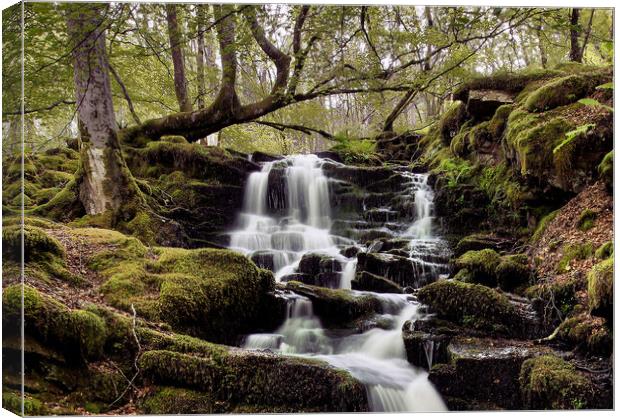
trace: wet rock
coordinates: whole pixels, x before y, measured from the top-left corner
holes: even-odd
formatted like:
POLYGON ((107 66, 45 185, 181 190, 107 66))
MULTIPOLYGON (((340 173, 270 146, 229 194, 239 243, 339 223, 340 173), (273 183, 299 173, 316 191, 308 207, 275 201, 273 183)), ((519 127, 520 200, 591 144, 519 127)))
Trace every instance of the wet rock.
POLYGON ((393 161, 411 161, 416 159, 420 155, 419 142, 422 136, 412 132, 405 132, 404 134, 398 135, 391 133, 381 136, 377 140, 377 152, 381 154, 386 160, 393 161))
POLYGON ((414 260, 396 255, 383 253, 360 253, 358 256, 358 271, 365 271, 387 279, 402 287, 407 286, 419 287, 427 281, 432 279, 432 272, 426 268, 424 262, 420 260, 414 260))
POLYGON ((274 271, 274 253, 270 251, 257 251, 252 254, 250 258, 258 267, 274 271))
POLYGON ((280 280, 285 283, 285 282, 296 281, 306 284, 308 284, 313 285, 315 280, 314 276, 309 274, 299 273, 293 273, 286 275, 282 276, 280 280))
POLYGON ((298 272, 313 276, 317 276, 321 273, 341 272, 342 268, 341 262, 329 255, 317 253, 308 253, 303 255, 299 263, 298 272))
POLYGON ((270 162, 279 160, 283 158, 282 156, 274 155, 272 155, 258 151, 255 151, 251 156, 251 161, 255 163, 259 163, 270 162))
POLYGON ((338 153, 333 151, 321 151, 315 153, 319 158, 328 159, 329 159, 338 163, 343 163, 342 159, 338 153))
POLYGON ((382 307, 380 301, 371 295, 358 295, 343 289, 328 289, 320 287, 307 285, 297 282, 287 282, 286 289, 307 297, 312 301, 314 313, 320 318, 323 325, 327 327, 334 326, 342 326, 346 327, 351 326, 353 321, 361 318, 368 317, 376 313, 382 313, 382 307))
POLYGON ((460 240, 457 244, 454 250, 454 256, 458 257, 469 251, 477 251, 487 249, 491 249, 498 252, 502 251, 506 251, 514 247, 515 242, 514 239, 506 238, 501 238, 493 235, 476 233, 476 234, 468 235, 460 240))
POLYGON ((495 335, 501 335, 522 336, 530 338, 535 338, 545 334, 546 330, 528 301, 509 294, 502 293, 482 285, 466 283, 454 280, 440 280, 440 281, 427 285, 417 292, 417 296, 420 301, 430 307, 440 318, 452 321, 461 325, 495 335))
POLYGON ((354 257, 359 253, 361 249, 357 246, 349 246, 344 248, 340 251, 340 252, 343 256, 349 258, 354 257))
POLYGON ((352 289, 359 290, 370 291, 380 293, 401 293, 403 292, 401 287, 395 283, 387 279, 365 271, 356 273, 356 278, 351 282, 352 289))
POLYGON ((161 385, 188 388, 234 405, 244 405, 284 412, 315 411, 334 412, 357 412, 368 411, 365 387, 346 372, 337 370, 320 361, 226 348, 216 345, 218 353, 207 357, 162 350, 147 351, 140 357, 140 370, 149 381, 161 385))
POLYGON ((370 185, 387 179, 394 175, 393 169, 386 167, 374 167, 348 166, 332 164, 327 163, 323 165, 323 171, 326 176, 351 183, 359 187, 366 188, 370 185))
POLYGON ((447 396, 461 398, 466 400, 471 399, 481 402, 494 404, 506 409, 520 409, 522 404, 519 386, 519 376, 523 362, 530 358, 547 354, 552 351, 549 347, 536 346, 529 342, 513 340, 500 340, 462 337, 452 339, 446 349, 449 363, 431 368, 429 379, 443 396, 447 396))

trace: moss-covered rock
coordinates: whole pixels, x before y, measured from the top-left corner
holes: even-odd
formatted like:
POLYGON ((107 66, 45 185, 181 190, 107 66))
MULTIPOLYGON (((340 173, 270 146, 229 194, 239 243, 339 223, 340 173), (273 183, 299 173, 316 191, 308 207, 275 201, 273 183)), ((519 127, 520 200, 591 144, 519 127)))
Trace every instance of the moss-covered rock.
POLYGON ((613 338, 610 331, 601 318, 596 318, 584 313, 566 318, 559 326, 557 332, 557 339, 571 347, 575 347, 582 352, 597 355, 607 356, 611 353, 613 346, 613 338))
POLYGON ((524 401, 524 406, 529 409, 581 409, 588 408, 593 395, 593 385, 581 372, 577 371, 573 365, 553 355, 546 355, 527 360, 522 365, 519 381, 524 401))
POLYGON ((464 103, 456 100, 443 115, 439 122, 439 129, 444 145, 449 145, 454 137, 456 136, 467 117, 466 107, 464 103))
POLYGON ((372 296, 367 294, 358 295, 344 289, 330 289, 314 286, 306 285, 295 281, 291 281, 286 284, 286 289, 302 295, 312 300, 314 313, 320 318, 324 326, 350 326, 352 321, 358 319, 367 317, 375 313, 382 313, 382 308, 379 300, 372 296))
POLYGON ((514 255, 503 257, 500 263, 496 266, 495 275, 499 286, 502 290, 509 291, 513 291, 517 288, 528 284, 532 276, 531 271, 527 263, 527 257, 524 255, 514 255))
POLYGON ((442 318, 475 328, 503 332, 507 326, 517 330, 522 321, 520 313, 515 306, 511 304, 507 297, 494 290, 482 285, 473 284, 450 280, 442 280, 425 286, 418 291, 417 296, 420 301, 428 306, 442 318))
POLYGON ((590 209, 584 209, 580 214, 577 220, 577 227, 582 231, 586 231, 592 228, 597 218, 598 214, 590 209))
POLYGON ((588 274, 588 301, 590 312, 594 315, 603 317, 607 319, 611 322, 613 318, 613 301, 614 259, 610 258, 595 265, 588 274))
POLYGON ((586 75, 570 75, 549 82, 540 87, 529 95, 525 102, 524 106, 528 111, 535 112, 545 111, 560 106, 572 103, 586 95, 590 89, 594 87, 586 75))
POLYGON ((469 251, 459 257, 455 262, 455 267, 458 269, 466 269, 469 273, 468 277, 471 281, 491 286, 495 286, 497 283, 496 270, 501 262, 501 256, 495 251, 491 249, 483 249, 485 250, 473 251, 469 251))
POLYGON ((181 386, 213 394, 216 399, 226 400, 232 404, 259 405, 282 408, 289 412, 310 410, 317 411, 344 412, 367 411, 366 395, 364 387, 346 372, 336 370, 320 361, 266 354, 237 351, 225 351, 218 357, 201 357, 165 351, 148 351, 140 358, 140 367, 145 376, 159 384, 181 386))
POLYGON ((209 414, 219 412, 223 412, 215 410, 214 401, 210 393, 196 391, 189 389, 170 387, 158 387, 146 395, 141 401, 140 405, 145 414, 209 414))
POLYGON ((603 180, 609 190, 612 190, 613 186, 613 150, 604 156, 597 168, 601 179, 603 180))
POLYGON ((595 256, 597 259, 604 260, 613 256, 614 252, 614 245, 613 241, 608 241, 601 245, 595 252, 595 256))
POLYGON ((247 332, 270 316, 269 293, 273 291, 275 283, 272 274, 259 269, 247 258, 233 251, 208 249, 190 250, 158 247, 152 250, 155 260, 150 259, 145 247, 138 241, 118 234, 115 250, 99 252, 91 259, 89 265, 109 278, 100 289, 110 303, 122 309, 129 310, 132 304, 138 312, 150 319, 165 321, 177 330, 215 341, 232 341, 238 333, 247 332))
POLYGON ((12 412, 18 416, 22 416, 22 410, 23 412, 23 416, 39 416, 46 415, 48 411, 40 400, 30 395, 21 396, 23 395, 21 393, 4 390, 2 394, 2 407, 7 410, 12 412))
MULTIPOLYGON (((62 304, 29 286, 23 286, 23 305, 26 334, 31 336, 63 353, 68 361, 79 361, 97 359, 102 355, 106 336, 106 329, 105 322, 94 313, 83 310, 71 310, 62 304)), ((22 302, 22 289, 20 285, 13 285, 4 289, 3 296, 3 324, 18 322, 21 316, 22 302)))
MULTIPOLYGON (((24 272, 27 277, 46 282, 53 278, 76 284, 81 281, 80 277, 71 274, 66 268, 64 248, 57 240, 51 237, 41 228, 30 225, 31 218, 27 218, 23 230, 19 224, 6 225, 3 229, 3 250, 5 279, 12 281, 18 278, 20 274, 19 269, 21 261, 22 236, 23 234, 24 258, 24 272)), ((44 222, 38 224, 45 227, 49 226, 44 222)))

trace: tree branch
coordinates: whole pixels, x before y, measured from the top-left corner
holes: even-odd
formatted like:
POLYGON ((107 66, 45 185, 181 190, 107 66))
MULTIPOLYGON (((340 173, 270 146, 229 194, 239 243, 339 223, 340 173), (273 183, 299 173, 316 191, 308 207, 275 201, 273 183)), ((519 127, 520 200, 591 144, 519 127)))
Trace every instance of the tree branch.
POLYGON ((117 72, 111 64, 108 64, 108 67, 114 78, 120 87, 124 97, 128 105, 128 107, 136 124, 141 125, 141 122, 134 108, 133 103, 129 95, 125 85, 117 72))
POLYGON ((285 124, 273 122, 265 121, 253 121, 254 123, 263 125, 268 126, 281 131, 288 129, 299 131, 308 134, 316 133, 327 139, 333 139, 333 135, 323 130, 317 129, 312 128, 300 125, 292 124, 285 124))

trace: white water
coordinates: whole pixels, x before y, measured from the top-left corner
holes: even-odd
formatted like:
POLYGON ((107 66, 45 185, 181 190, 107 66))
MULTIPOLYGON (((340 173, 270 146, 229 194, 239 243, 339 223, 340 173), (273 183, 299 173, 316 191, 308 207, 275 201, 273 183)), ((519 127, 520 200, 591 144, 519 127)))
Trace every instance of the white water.
POLYGON ((303 254, 311 252, 329 255, 341 262, 344 270, 350 260, 341 255, 337 244, 353 244, 353 241, 330 234, 329 229, 331 225, 328 179, 324 176, 321 166, 323 161, 314 155, 297 155, 285 159, 277 163, 286 164, 285 180, 286 184, 286 214, 279 218, 268 216, 268 193, 269 177, 274 167, 274 162, 265 163, 260 172, 251 173, 246 185, 243 211, 239 217, 240 228, 231 234, 230 247, 249 256, 259 251, 273 258, 273 269, 277 282, 286 275, 294 272, 303 254))
MULTIPOLYGON (((288 294, 288 313, 284 324, 272 334, 254 334, 247 336, 243 345, 246 349, 266 349, 292 355, 308 356, 324 360, 336 367, 347 370, 367 387, 369 406, 372 411, 430 411, 447 410, 441 397, 430 383, 424 370, 414 367, 407 361, 401 330, 405 321, 418 317, 418 306, 405 294, 386 294, 352 291, 353 296, 370 295, 380 300, 382 307, 382 323, 389 322, 388 329, 374 328, 359 334, 330 338, 313 312, 311 300, 299 295, 288 294)), ((273 256, 274 271, 277 280, 295 271, 303 254, 309 252, 330 254, 342 264, 340 288, 349 289, 356 273, 357 258, 348 259, 340 254, 338 245, 354 243, 328 233, 331 223, 328 181, 321 168, 322 160, 313 155, 289 157, 283 161, 287 166, 285 175, 286 189, 286 213, 280 218, 268 215, 269 187, 269 175, 278 162, 264 164, 262 171, 251 175, 247 184, 243 212, 240 216, 240 229, 231 234, 231 247, 248 255, 255 255, 257 251, 266 251, 273 256)), ((404 173, 403 198, 408 199, 415 195, 413 223, 399 234, 410 240, 409 249, 410 258, 424 274, 440 271, 442 265, 427 260, 437 253, 441 240, 432 235, 432 190, 427 184, 427 175, 404 173)))

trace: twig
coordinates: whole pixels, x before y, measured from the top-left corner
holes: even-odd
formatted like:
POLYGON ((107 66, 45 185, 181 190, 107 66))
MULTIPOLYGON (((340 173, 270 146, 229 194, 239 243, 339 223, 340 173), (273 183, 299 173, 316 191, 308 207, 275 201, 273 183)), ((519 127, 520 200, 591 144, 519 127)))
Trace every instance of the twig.
POLYGON ((131 309, 133 314, 132 323, 132 334, 138 347, 138 350, 135 358, 134 359, 134 365, 136 372, 130 380, 128 385, 121 394, 118 398, 108 405, 108 407, 112 407, 116 403, 122 399, 127 392, 133 385, 134 389, 135 387, 133 383, 137 377, 140 372, 138 365, 138 361, 142 351, 142 348, 136 332, 136 311, 133 304, 131 304, 131 309))

